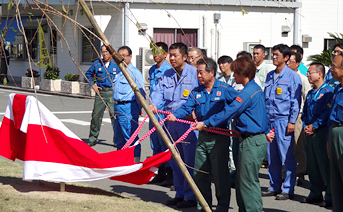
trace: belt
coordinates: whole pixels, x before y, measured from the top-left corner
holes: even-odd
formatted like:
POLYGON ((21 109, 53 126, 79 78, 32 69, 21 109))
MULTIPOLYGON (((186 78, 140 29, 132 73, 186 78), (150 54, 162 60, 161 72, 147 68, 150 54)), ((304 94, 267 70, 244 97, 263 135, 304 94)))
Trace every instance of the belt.
POLYGON ((107 92, 105 91, 111 91, 114 89, 111 87, 102 87, 102 88, 98 90, 103 91, 107 92))
POLYGON ((118 101, 114 100, 115 105, 116 104, 120 104, 124 105, 128 103, 130 103, 136 100, 128 101, 118 101))
POLYGON ((245 138, 251 137, 257 135, 264 134, 262 133, 252 133, 246 132, 241 134, 242 140, 247 139, 245 138))
POLYGON ((333 120, 332 125, 332 127, 339 127, 343 126, 343 123, 342 122, 338 123, 340 122, 334 122, 333 120))

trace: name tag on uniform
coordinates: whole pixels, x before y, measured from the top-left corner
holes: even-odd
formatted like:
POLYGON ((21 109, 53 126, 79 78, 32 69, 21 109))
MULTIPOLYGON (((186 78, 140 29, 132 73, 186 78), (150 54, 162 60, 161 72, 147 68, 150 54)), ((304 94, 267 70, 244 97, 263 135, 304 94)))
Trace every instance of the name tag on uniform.
POLYGON ((197 94, 196 97, 196 98, 200 98, 201 96, 201 94, 197 94))
POLYGON ((219 100, 221 98, 217 97, 213 100, 219 100))
POLYGON ((183 96, 186 97, 189 95, 189 90, 186 90, 186 88, 183 92, 183 96))
POLYGON ((282 88, 281 87, 277 87, 276 93, 278 94, 276 95, 281 95, 282 93, 282 88))

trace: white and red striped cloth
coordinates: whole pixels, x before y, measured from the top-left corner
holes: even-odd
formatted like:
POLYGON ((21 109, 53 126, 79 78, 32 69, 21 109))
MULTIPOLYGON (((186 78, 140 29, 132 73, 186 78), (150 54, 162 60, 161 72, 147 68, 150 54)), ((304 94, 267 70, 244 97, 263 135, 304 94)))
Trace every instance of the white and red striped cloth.
POLYGON ((19 159, 24 161, 24 167, 23 180, 46 180, 66 182, 85 181, 97 180, 107 178, 135 184, 139 185, 147 183, 153 179, 157 172, 159 164, 163 163, 169 160, 171 156, 170 152, 166 151, 148 158, 142 163, 134 163, 134 146, 125 149, 104 153, 99 153, 94 150, 85 143, 72 132, 64 126, 62 122, 34 97, 16 94, 10 94, 10 98, 0 130, 0 155, 11 160, 19 159))

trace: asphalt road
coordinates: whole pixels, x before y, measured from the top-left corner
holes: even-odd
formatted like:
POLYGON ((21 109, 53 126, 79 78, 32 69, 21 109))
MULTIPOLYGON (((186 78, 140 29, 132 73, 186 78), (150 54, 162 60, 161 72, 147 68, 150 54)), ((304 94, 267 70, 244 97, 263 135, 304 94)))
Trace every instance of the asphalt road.
MULTIPOLYGON (((84 141, 88 142, 89 124, 91 117, 91 113, 93 106, 93 99, 86 99, 61 96, 46 94, 38 94, 38 99, 51 111, 72 131, 84 141)), ((175 193, 168 188, 150 184, 138 186, 126 183, 106 179, 102 180, 89 182, 86 182, 90 184, 106 190, 110 190, 133 198, 151 202, 158 204, 162 204, 170 198, 174 197, 175 193)), ((296 186, 295 191, 295 196, 292 200, 278 201, 273 197, 263 197, 263 203, 264 207, 263 211, 269 212, 300 211, 304 212, 323 211, 329 211, 328 209, 322 208, 317 205, 305 204, 300 203, 300 200, 308 195, 309 191, 309 186, 308 177, 303 187, 296 186)), ((113 131, 110 122, 108 113, 106 111, 99 138, 100 142, 93 148, 99 152, 107 152, 115 150, 113 146, 113 131)), ((23 91, 13 90, 0 88, 0 121, 1 123, 8 101, 8 95, 13 92, 21 94, 34 95, 34 93, 23 91)), ((142 142, 142 152, 141 161, 152 155, 152 151, 150 147, 150 141, 147 139, 142 142)), ((264 190, 269 186, 269 181, 267 169, 261 169, 259 177, 261 185, 261 189, 264 190)), ((235 189, 231 189, 231 194, 230 211, 238 211, 235 194, 235 189)), ((141 138, 148 130, 148 126, 146 123, 139 135, 141 138)), ((197 211, 195 208, 181 210, 187 212, 197 211)), ((212 191, 214 198, 214 187, 212 183, 212 191)), ((216 199, 213 204, 216 205, 216 199)))

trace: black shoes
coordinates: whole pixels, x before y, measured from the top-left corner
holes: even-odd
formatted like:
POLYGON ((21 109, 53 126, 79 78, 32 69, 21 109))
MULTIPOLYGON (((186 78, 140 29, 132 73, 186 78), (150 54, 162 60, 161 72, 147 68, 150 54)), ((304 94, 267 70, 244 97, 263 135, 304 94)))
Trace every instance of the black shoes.
POLYGON ((284 200, 291 199, 295 196, 293 195, 291 195, 284 192, 281 193, 276 195, 276 200, 284 200))
POLYGON ((195 200, 183 200, 179 202, 178 201, 177 206, 179 208, 186 208, 195 207, 197 204, 195 200))
POLYGON ((307 204, 316 203, 323 202, 323 198, 314 198, 308 197, 303 199, 302 198, 301 203, 309 203, 307 204))
POLYGON ((262 191, 261 193, 262 197, 276 196, 277 195, 281 193, 279 192, 274 192, 268 189, 267 191, 262 191))
POLYGON ((91 147, 96 145, 96 141, 94 142, 90 142, 87 144, 91 147))
POLYGON ((332 201, 324 201, 320 203, 319 206, 322 207, 328 208, 332 207, 332 201))
POLYGON ((166 201, 165 205, 168 206, 178 205, 176 204, 178 203, 184 200, 185 199, 181 198, 176 197, 172 199, 166 201))

